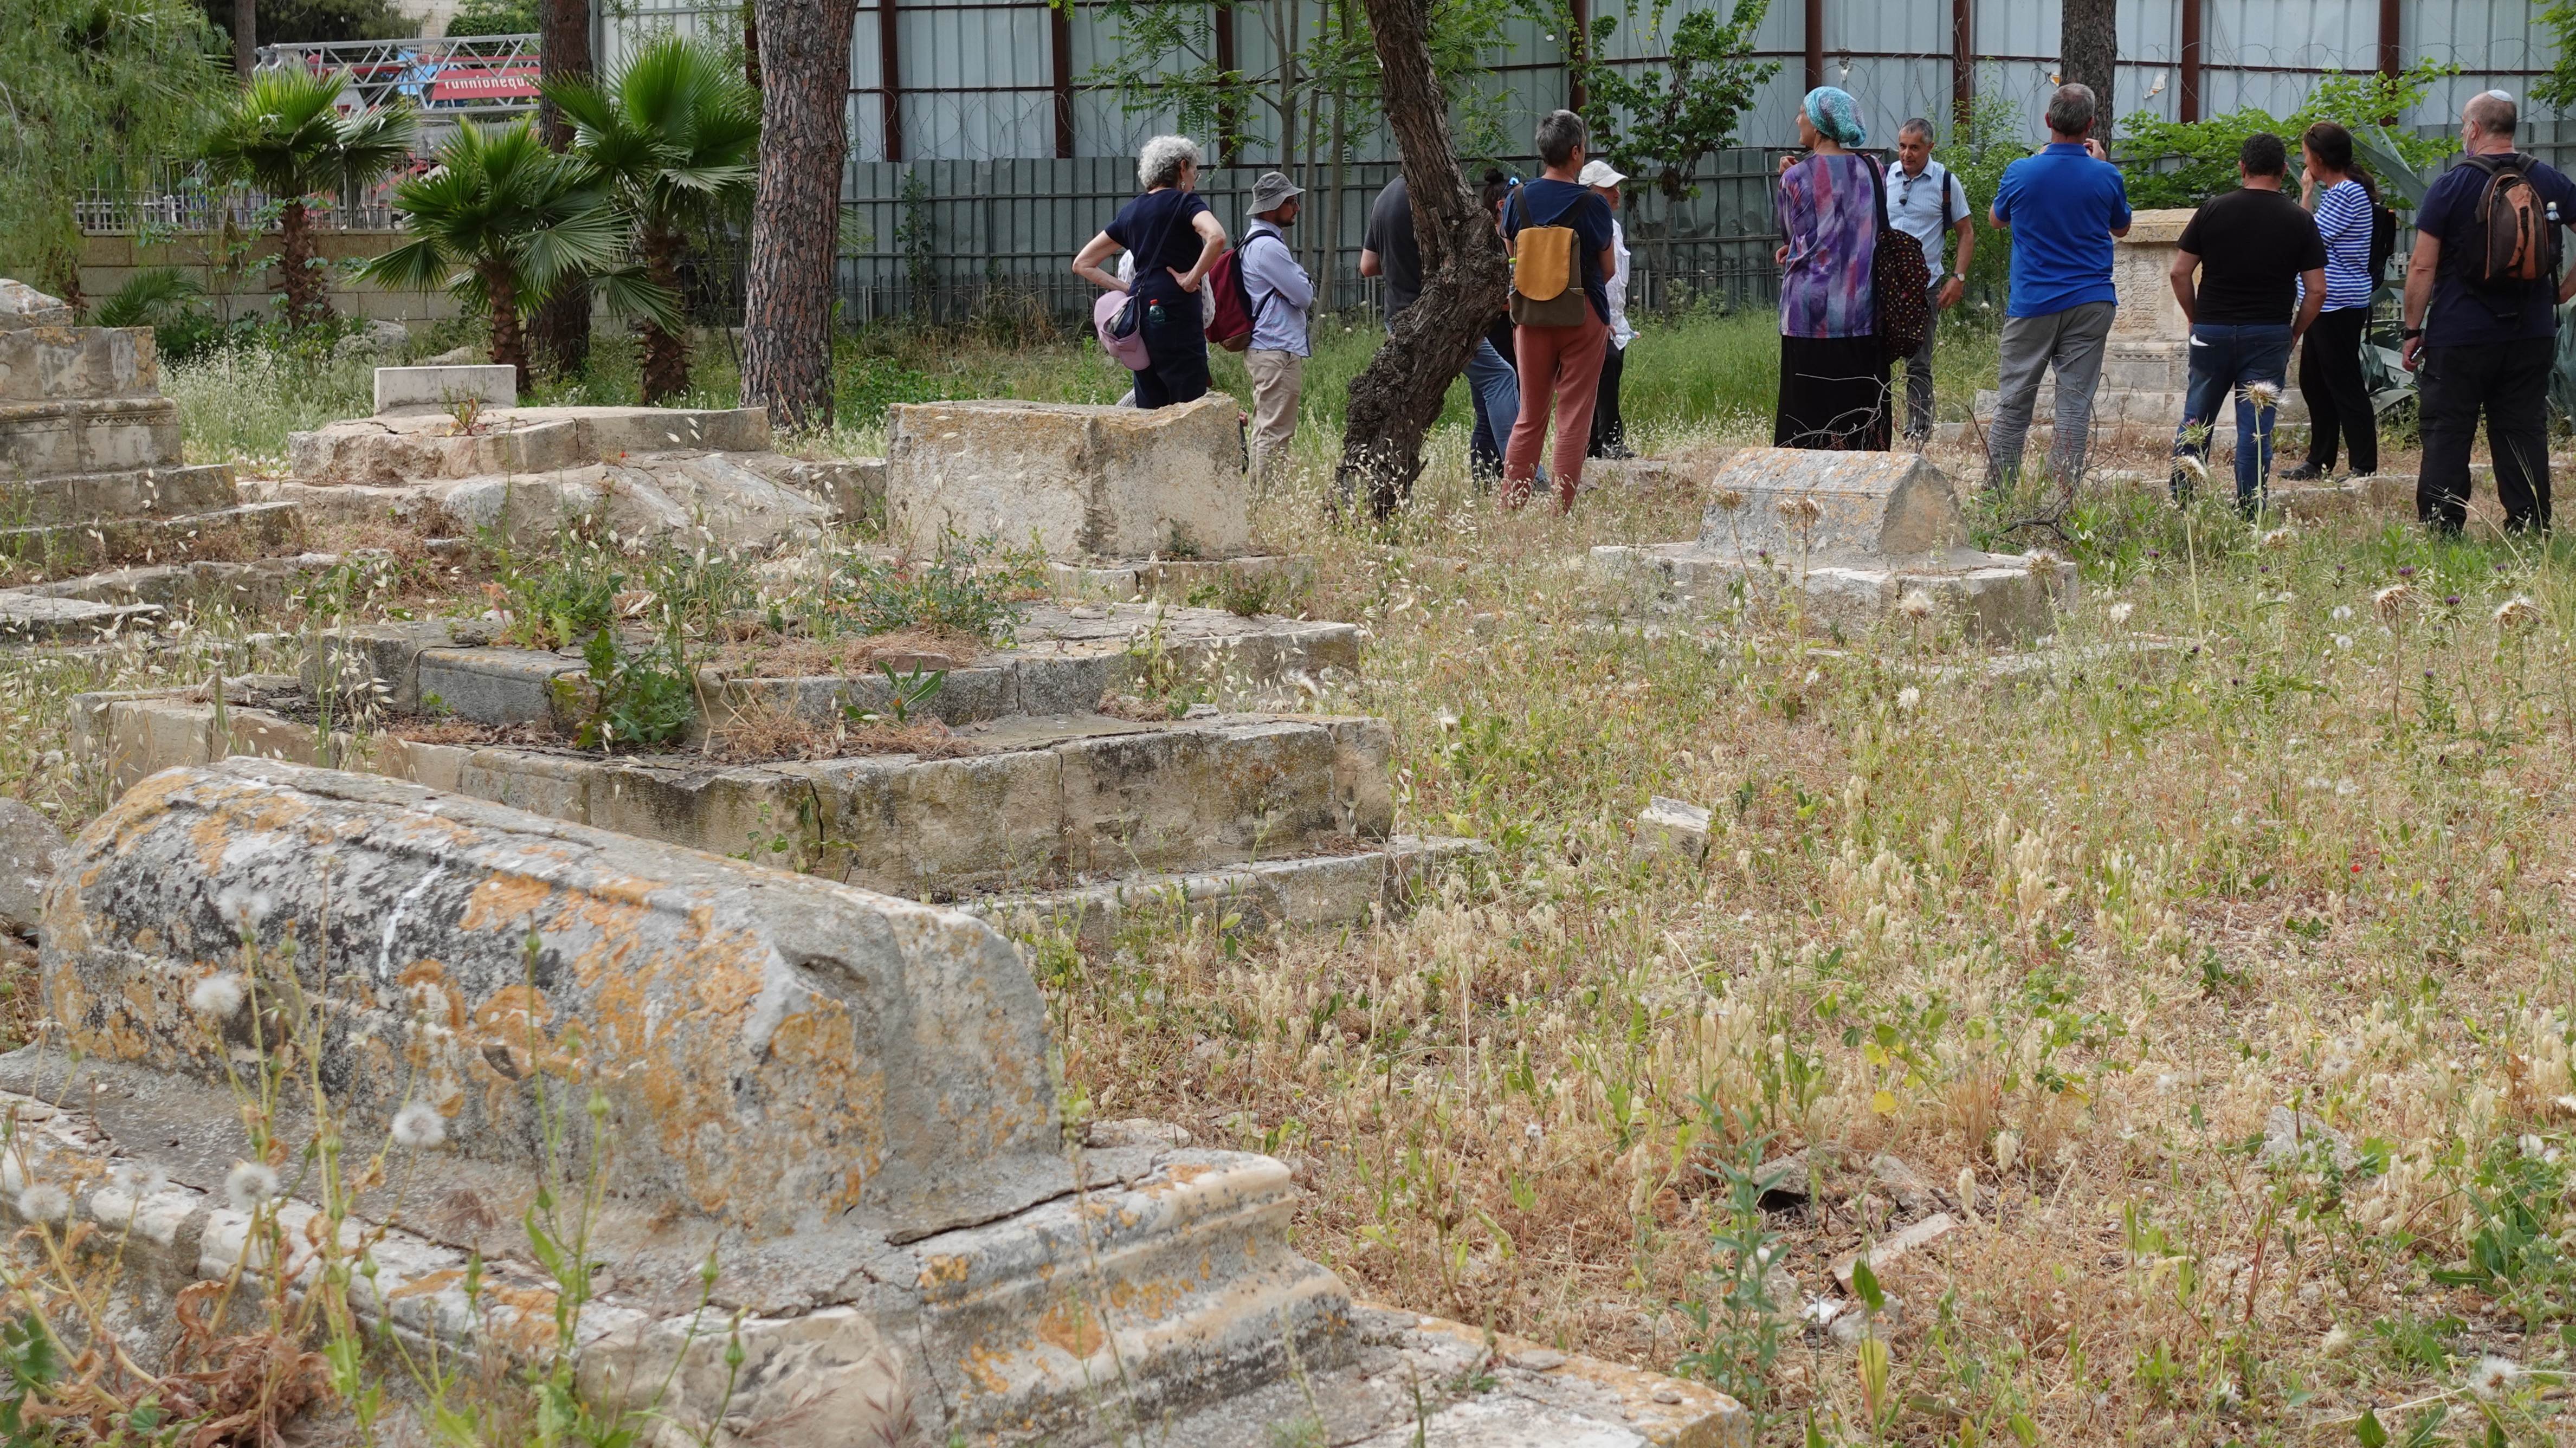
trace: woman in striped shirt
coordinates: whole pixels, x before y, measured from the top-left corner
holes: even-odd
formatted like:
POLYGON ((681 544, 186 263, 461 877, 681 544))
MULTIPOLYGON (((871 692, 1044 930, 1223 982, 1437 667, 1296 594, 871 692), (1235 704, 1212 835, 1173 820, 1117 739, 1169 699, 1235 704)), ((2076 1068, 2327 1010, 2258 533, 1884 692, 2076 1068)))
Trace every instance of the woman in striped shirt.
POLYGON ((2371 177, 2354 167, 2352 134, 2340 124, 2322 120, 2303 132, 2302 203, 2310 208, 2327 251, 2327 293, 2322 312, 2305 335, 2298 383, 2311 417, 2311 441, 2306 462, 2280 475, 2285 480, 2316 480, 2334 473, 2339 441, 2353 475, 2368 475, 2378 469, 2375 417, 2361 366, 2361 351, 2377 280, 2370 267, 2377 196, 2371 177))

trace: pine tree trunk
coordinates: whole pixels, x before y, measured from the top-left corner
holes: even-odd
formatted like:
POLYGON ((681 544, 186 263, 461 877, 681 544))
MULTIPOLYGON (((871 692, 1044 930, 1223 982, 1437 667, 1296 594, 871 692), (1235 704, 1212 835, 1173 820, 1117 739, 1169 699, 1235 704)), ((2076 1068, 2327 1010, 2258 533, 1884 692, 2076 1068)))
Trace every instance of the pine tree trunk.
MULTIPOLYGON (((568 286, 541 306, 533 316, 535 348, 550 374, 560 378, 574 374, 586 367, 591 336, 592 302, 586 287, 568 286)), ((593 70, 589 0, 540 0, 541 71, 545 79, 587 77, 593 70)), ((540 102, 539 129, 549 149, 562 154, 574 140, 574 128, 551 103, 540 102)))
POLYGON ((744 406, 767 406, 776 425, 792 428, 828 426, 832 420, 831 329, 842 171, 849 150, 846 121, 855 0, 756 0, 763 123, 756 200, 746 279, 747 298, 742 386, 744 406))
POLYGON ((245 83, 249 81, 256 62, 257 29, 255 0, 233 0, 233 59, 238 78, 245 83))
POLYGON ((1449 126, 1446 101, 1434 74, 1428 44, 1432 0, 1366 0, 1383 74, 1383 104, 1402 157, 1426 284, 1419 298, 1396 318, 1392 332, 1351 388, 1344 445, 1336 480, 1344 498, 1365 485, 1374 516, 1383 520, 1407 497, 1420 471, 1423 438, 1487 325, 1505 301, 1508 274, 1499 238, 1465 183, 1449 126))
POLYGON ((2063 0, 2060 76, 2065 83, 2080 83, 2092 88, 2097 100, 2097 117, 2094 135, 2108 142, 2112 133, 2116 52, 2116 0, 2063 0))

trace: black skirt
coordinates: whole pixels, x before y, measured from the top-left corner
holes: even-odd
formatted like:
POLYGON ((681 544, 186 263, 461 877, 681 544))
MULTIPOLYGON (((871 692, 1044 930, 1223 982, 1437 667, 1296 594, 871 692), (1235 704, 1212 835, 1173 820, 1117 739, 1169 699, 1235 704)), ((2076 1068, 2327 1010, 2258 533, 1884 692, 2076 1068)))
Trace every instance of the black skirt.
POLYGON ((1778 411, 1775 418, 1774 446, 1830 450, 1886 450, 1890 447, 1891 411, 1888 362, 1878 337, 1812 338, 1782 336, 1778 411))

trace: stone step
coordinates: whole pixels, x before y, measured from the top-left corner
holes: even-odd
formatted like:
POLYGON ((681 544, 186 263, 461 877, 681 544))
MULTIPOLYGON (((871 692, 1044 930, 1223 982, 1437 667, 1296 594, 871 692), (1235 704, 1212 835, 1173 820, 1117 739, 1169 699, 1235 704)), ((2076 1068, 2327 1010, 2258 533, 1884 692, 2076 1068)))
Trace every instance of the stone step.
POLYGON ((312 485, 400 486, 431 480, 539 473, 595 465, 627 456, 675 451, 766 452, 772 441, 765 409, 673 409, 626 407, 530 407, 488 410, 476 418, 470 432, 458 433, 454 416, 438 408, 410 408, 380 417, 337 422, 317 431, 289 435, 289 471, 297 481, 312 485))
MULTIPOLYGON (((2106 387, 2096 395, 2092 416, 2095 423, 2120 422, 2160 425, 2169 431, 2180 424, 2186 398, 2184 391, 2116 390, 2106 387)), ((2294 389, 2286 393, 2275 407, 2276 425, 2303 424, 2309 419, 2304 402, 2294 389)), ((1972 416, 1980 423, 1991 425, 2001 394, 1990 389, 1977 392, 1972 405, 1972 416)), ((2055 408, 2054 386, 2043 386, 2033 406, 2033 426, 2054 418, 2055 408)), ((2221 426, 2233 426, 2233 401, 2222 407, 2221 426)))
POLYGON ((1050 579, 1058 595, 1070 599, 1149 600, 1233 609, 1239 604, 1267 614, 1312 583, 1315 565, 1310 555, 1256 555, 1222 560, 1151 559, 1088 564, 1048 563, 1050 579))
POLYGON ((37 478, 106 471, 177 466, 181 460, 181 436, 176 402, 156 395, 135 395, 47 401, 0 401, 0 477, 37 478))
POLYGON ((201 513, 239 506, 242 502, 230 465, 215 464, 117 470, 36 478, 14 483, 0 482, 0 517, 21 525, 79 523, 101 518, 162 517, 201 513))
POLYGON ((16 591, 0 592, 0 645, 63 642, 90 643, 137 628, 149 629, 163 613, 160 607, 140 604, 114 604, 16 591))
MULTIPOLYGON (((985 752, 938 760, 900 754, 733 766, 690 755, 603 756, 564 748, 434 743, 338 732, 326 750, 303 693, 284 679, 232 681, 221 723, 202 690, 78 696, 73 753, 101 765, 121 789, 165 769, 237 756, 335 764, 628 835, 746 858, 910 898, 947 901, 994 894, 1041 911, 1088 907, 1088 887, 1303 857, 1348 857, 1380 851, 1392 827, 1389 726, 1367 718, 1226 716, 1154 726, 1096 716, 1060 721, 1011 719, 966 737, 985 752)), ((1287 918, 1311 918, 1326 900, 1357 905, 1385 899, 1390 860, 1374 857, 1337 876, 1321 865, 1263 884, 1287 918)))
POLYGON ((0 556, 52 573, 91 569, 115 562, 174 560, 207 553, 259 556, 286 553, 302 530, 302 514, 293 503, 255 503, 182 516, 100 519, 95 521, 0 528, 0 556))
POLYGON ((1396 835, 1385 840, 1382 848, 1258 861, 1222 870, 1149 874, 1055 891, 973 897, 958 905, 1016 935, 1063 932, 1092 945, 1107 945, 1130 918, 1233 918, 1237 928, 1259 931, 1277 925, 1303 928, 1394 917, 1453 865, 1491 854, 1484 842, 1463 838, 1396 835))
POLYGON ((113 569, 8 591, 12 593, 119 606, 151 605, 173 616, 203 616, 220 609, 244 617, 268 617, 286 608, 295 589, 343 561, 340 555, 310 553, 287 557, 238 562, 204 560, 113 569))
POLYGON ((2058 615, 2080 602, 2081 586, 2074 563, 2014 555, 1968 553, 1941 569, 1899 566, 1813 565, 1801 573, 1793 557, 1747 567, 1734 556, 1695 542, 1641 547, 1608 545, 1592 548, 1588 564, 1603 578, 1630 581, 1684 609, 1726 609, 1737 605, 1741 583, 1745 600, 1763 608, 1778 607, 1795 595, 1802 624, 1810 630, 1854 634, 1877 630, 1940 632, 1955 629, 1976 643, 2026 640, 2054 633, 2058 615), (1918 618, 1899 607, 1916 594, 1929 606, 1918 618))

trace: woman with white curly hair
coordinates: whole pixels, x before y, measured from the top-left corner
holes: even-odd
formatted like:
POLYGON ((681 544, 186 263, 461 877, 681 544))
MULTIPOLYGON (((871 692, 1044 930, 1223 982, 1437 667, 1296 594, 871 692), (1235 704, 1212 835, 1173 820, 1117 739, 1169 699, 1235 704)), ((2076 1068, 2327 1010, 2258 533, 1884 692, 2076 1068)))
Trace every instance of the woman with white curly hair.
POLYGON ((1136 406, 1150 409, 1204 397, 1210 384, 1199 284, 1227 247, 1226 231, 1194 189, 1203 154, 1186 136, 1166 135, 1149 139, 1139 152, 1138 177, 1144 189, 1073 260, 1072 271, 1108 291, 1131 291, 1142 304, 1138 325, 1149 358, 1147 367, 1134 370, 1136 406), (1123 249, 1135 258, 1133 287, 1101 267, 1123 249))

